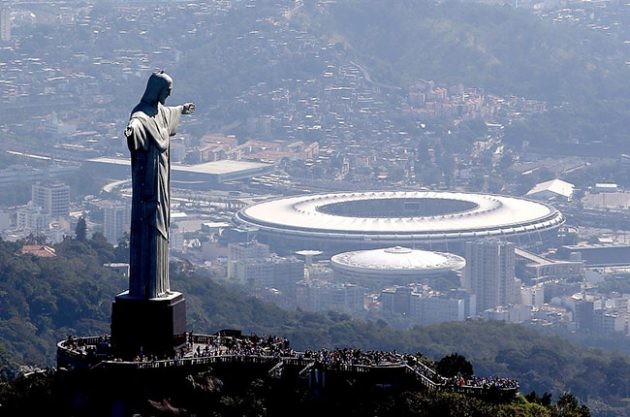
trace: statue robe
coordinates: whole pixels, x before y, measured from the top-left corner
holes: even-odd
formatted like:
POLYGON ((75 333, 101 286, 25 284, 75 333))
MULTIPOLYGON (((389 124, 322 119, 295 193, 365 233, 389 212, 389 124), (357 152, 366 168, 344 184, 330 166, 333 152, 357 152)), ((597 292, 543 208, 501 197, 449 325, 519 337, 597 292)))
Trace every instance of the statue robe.
POLYGON ((149 85, 141 103, 133 111, 128 125, 127 142, 131 155, 132 181, 132 203, 130 245, 130 272, 129 293, 130 297, 146 299, 157 298, 167 295, 170 291, 168 246, 170 217, 170 136, 174 135, 182 112, 182 106, 168 107, 156 101, 145 100, 147 94, 155 97, 155 90, 151 93, 149 85))

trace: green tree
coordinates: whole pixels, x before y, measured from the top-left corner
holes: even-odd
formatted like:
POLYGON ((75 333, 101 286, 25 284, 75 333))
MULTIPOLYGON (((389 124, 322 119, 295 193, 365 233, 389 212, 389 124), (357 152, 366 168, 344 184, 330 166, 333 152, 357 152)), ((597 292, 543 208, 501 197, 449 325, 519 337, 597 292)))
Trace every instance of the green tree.
POLYGON ((129 249, 130 237, 126 231, 118 241, 117 245, 114 249, 114 261, 119 262, 129 262, 129 249))
POLYGON ((557 415, 559 417, 590 417, 590 412, 588 408, 584 405, 580 405, 578 401, 573 394, 569 393, 565 393, 560 396, 556 405, 557 415))
POLYGON ((443 376, 448 378, 460 375, 467 379, 474 374, 472 364, 463 356, 457 353, 453 353, 444 357, 437 362, 436 367, 437 372, 443 376))
POLYGON ((77 223, 75 230, 76 239, 84 243, 87 239, 87 226, 84 217, 80 217, 77 223))
POLYGON ((544 406, 548 406, 552 404, 551 403, 552 394, 547 392, 544 392, 542 396, 538 396, 536 392, 532 390, 529 394, 525 395, 525 398, 530 402, 536 403, 544 406))

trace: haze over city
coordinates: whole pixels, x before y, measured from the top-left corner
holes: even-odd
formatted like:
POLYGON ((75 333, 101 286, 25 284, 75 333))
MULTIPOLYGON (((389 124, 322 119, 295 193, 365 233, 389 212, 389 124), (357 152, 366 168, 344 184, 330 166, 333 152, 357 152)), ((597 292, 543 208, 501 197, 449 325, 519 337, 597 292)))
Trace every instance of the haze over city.
POLYGON ((336 407, 343 414, 440 415, 440 400, 457 416, 476 409, 482 415, 627 416, 630 362, 630 144, 628 137, 630 8, 619 1, 399 1, 219 0, 209 1, 0 1, 0 414, 25 408, 24 391, 34 398, 25 414, 41 411, 34 404, 85 416, 104 403, 103 415, 212 415, 280 415, 283 395, 293 413, 324 413, 336 407), (145 394, 127 398, 89 384, 96 380, 115 381, 126 372, 145 385, 145 394), (155 145, 157 197, 150 198, 143 163, 155 145), (192 385, 176 389, 163 382, 187 372, 192 385), (85 385, 98 388, 77 391, 76 370, 89 370, 85 385), (151 256, 157 264, 157 282, 143 276, 151 256), (37 377, 54 387, 47 396, 32 388, 37 377), (156 118, 157 128, 145 125, 145 113, 156 118), (137 376, 151 367, 155 381, 137 376), (146 108, 153 93, 157 117, 146 108), (168 145, 150 141, 160 131, 168 145), (293 381, 304 391, 286 394, 293 381), (353 405, 343 402, 355 394, 361 400, 353 405))

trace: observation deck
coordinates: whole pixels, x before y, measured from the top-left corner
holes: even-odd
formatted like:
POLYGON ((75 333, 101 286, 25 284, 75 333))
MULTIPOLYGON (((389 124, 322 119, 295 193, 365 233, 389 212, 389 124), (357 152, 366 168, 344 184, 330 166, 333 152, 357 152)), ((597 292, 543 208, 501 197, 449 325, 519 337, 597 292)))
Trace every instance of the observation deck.
POLYGON ((510 401, 518 395, 519 383, 513 379, 491 377, 485 378, 446 378, 436 372, 424 356, 373 350, 367 351, 349 348, 329 350, 325 349, 299 352, 292 349, 287 339, 276 337, 244 336, 238 331, 224 331, 212 335, 187 333, 181 336, 185 343, 172 356, 160 357, 145 355, 141 352, 130 361, 112 355, 109 336, 69 338, 57 343, 57 359, 59 368, 69 368, 112 373, 147 369, 151 372, 193 372, 211 369, 218 374, 238 369, 244 372, 261 373, 273 378, 286 378, 301 379, 311 387, 318 385, 323 389, 325 383, 332 384, 337 380, 353 377, 380 386, 401 386, 453 392, 500 401, 510 401))

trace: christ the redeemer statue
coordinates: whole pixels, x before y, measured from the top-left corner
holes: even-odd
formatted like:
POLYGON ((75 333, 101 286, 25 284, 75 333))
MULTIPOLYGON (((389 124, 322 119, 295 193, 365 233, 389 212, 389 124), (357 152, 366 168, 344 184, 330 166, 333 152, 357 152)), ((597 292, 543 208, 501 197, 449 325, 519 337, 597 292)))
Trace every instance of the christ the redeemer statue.
POLYGON ((141 101, 133 110, 124 134, 131 154, 132 182, 132 212, 131 217, 129 290, 117 295, 112 305, 111 340, 112 352, 119 357, 129 359, 135 358, 139 354, 150 354, 169 358, 178 347, 185 343, 186 323, 186 305, 184 295, 170 289, 168 248, 170 215, 170 137, 174 135, 181 115, 191 113, 196 109, 192 103, 171 107, 165 105, 166 98, 170 95, 173 84, 171 77, 162 71, 151 74, 141 101))
POLYGON ((165 106, 165 100, 171 94, 173 83, 172 78, 162 71, 151 74, 140 103, 133 109, 129 122, 124 132, 131 155, 132 179, 132 203, 130 245, 130 266, 129 297, 141 299, 154 299, 170 295, 168 244, 169 238, 170 208, 170 137, 174 135, 180 119, 180 115, 193 113, 196 107, 191 103, 173 107, 165 106))

